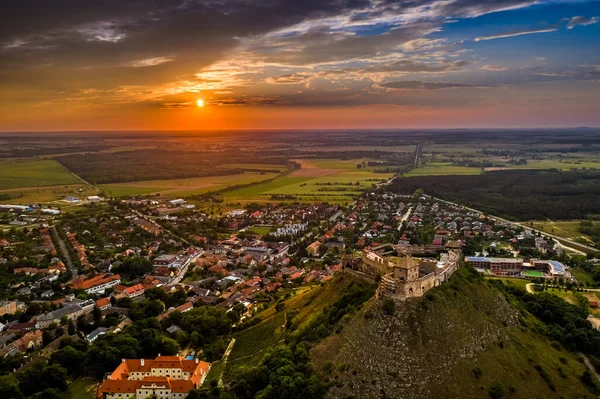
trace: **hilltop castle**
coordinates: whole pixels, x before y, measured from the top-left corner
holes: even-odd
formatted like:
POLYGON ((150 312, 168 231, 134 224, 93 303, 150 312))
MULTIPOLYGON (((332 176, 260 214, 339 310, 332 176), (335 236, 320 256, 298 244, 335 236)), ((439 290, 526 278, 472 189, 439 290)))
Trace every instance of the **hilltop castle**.
POLYGON ((414 258, 410 255, 384 257, 374 252, 368 251, 363 254, 361 258, 354 259, 350 256, 344 256, 342 263, 345 270, 355 270, 364 276, 380 281, 377 293, 378 298, 386 297, 403 301, 409 298, 422 296, 431 289, 447 281, 450 277, 459 267, 461 256, 461 251, 450 250, 449 252, 441 254, 440 260, 427 258, 423 259, 414 258))

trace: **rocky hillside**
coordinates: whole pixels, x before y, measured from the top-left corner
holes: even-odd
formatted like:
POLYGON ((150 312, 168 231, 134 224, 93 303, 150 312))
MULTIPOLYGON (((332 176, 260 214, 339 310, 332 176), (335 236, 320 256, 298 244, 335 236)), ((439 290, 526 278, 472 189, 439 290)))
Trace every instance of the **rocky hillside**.
POLYGON ((335 333, 313 348, 311 357, 318 369, 327 376, 332 385, 328 392, 330 398, 502 398, 594 397, 579 380, 586 368, 576 356, 551 343, 536 331, 540 324, 532 316, 510 304, 502 293, 490 286, 471 269, 463 268, 447 284, 431 291, 423 298, 395 304, 393 309, 388 305, 385 312, 382 302, 373 298, 335 333))

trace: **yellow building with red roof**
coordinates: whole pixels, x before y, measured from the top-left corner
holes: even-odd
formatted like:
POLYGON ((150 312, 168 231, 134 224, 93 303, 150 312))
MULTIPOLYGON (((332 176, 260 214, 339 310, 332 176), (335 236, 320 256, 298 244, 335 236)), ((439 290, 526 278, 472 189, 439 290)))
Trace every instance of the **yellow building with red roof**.
POLYGON ((98 390, 103 399, 120 399, 127 398, 144 399, 150 397, 154 397, 158 399, 184 399, 192 389, 200 387, 203 383, 210 369, 211 364, 197 359, 189 360, 176 356, 159 356, 155 359, 124 359, 114 371, 103 383, 98 390))

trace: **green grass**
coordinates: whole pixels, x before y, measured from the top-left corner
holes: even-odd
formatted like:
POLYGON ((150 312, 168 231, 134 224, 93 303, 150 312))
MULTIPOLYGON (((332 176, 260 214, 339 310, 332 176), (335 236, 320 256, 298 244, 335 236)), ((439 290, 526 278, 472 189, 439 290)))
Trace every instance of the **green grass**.
POLYGON ((64 395, 64 399, 96 399, 96 392, 97 382, 90 378, 79 378, 72 382, 69 386, 68 391, 64 395))
POLYGON ((370 397, 369 392, 381 392, 381 397, 429 397, 470 399, 487 398, 490 387, 498 382, 503 384, 506 398, 572 398, 593 397, 578 380, 586 368, 578 361, 576 355, 554 347, 538 330, 540 323, 532 316, 508 305, 500 292, 471 274, 467 268, 461 268, 448 282, 434 289, 423 298, 396 303, 396 313, 392 317, 383 313, 381 301, 372 299, 345 324, 341 333, 330 336, 311 350, 311 359, 317 369, 324 372, 334 384, 328 394, 333 397, 370 397), (477 378, 473 369, 480 371, 477 378), (538 369, 544 372, 544 380, 538 369))
POLYGON ((262 320, 261 322, 236 335, 236 342, 227 362, 224 378, 226 382, 232 380, 240 367, 248 366, 257 364, 263 356, 266 349, 277 344, 286 337, 288 332, 283 327, 287 312, 299 311, 292 321, 295 327, 300 327, 320 314, 326 306, 333 304, 343 293, 346 287, 354 280, 348 276, 338 275, 332 280, 319 286, 304 287, 296 291, 296 295, 285 301, 285 312, 276 312, 273 305, 259 314, 262 320))
POLYGON ((262 236, 269 233, 271 231, 271 227, 257 227, 256 226, 248 228, 247 233, 253 234, 257 234, 262 236))
POLYGON ((0 190, 33 187, 39 187, 65 185, 76 184, 81 182, 78 178, 57 162, 53 160, 44 160, 40 161, 35 161, 0 163, 0 190))
POLYGON ((359 169, 358 170, 357 165, 363 162, 367 162, 370 160, 366 158, 359 159, 352 159, 348 160, 334 159, 312 159, 311 161, 320 168, 325 169, 339 169, 352 171, 353 170, 365 171, 369 171, 376 168, 372 167, 367 167, 359 169))
POLYGON ((524 276, 529 277, 543 277, 543 273, 540 271, 531 270, 527 271, 527 270, 520 273, 524 276))
POLYGON ((494 280, 498 280, 502 281, 505 285, 509 286, 513 286, 521 288, 525 290, 526 285, 531 282, 530 281, 523 279, 518 278, 496 277, 487 277, 487 279, 494 280))
POLYGON ((20 204, 43 203, 49 203, 56 206, 59 206, 62 210, 65 204, 57 201, 63 200, 65 196, 76 196, 83 199, 87 196, 98 194, 98 190, 84 184, 77 185, 37 187, 22 188, 5 190, 0 190, 0 194, 8 194, 10 198, 0 202, 1 203, 20 204))
POLYGON ((550 160, 529 160, 526 165, 507 165, 502 169, 554 169, 565 170, 580 169, 584 168, 589 169, 596 169, 600 168, 600 163, 591 161, 579 160, 575 160, 563 161, 548 159, 550 160))
POLYGON ((580 268, 575 267, 571 267, 570 271, 572 275, 576 278, 579 283, 584 284, 588 283, 591 284, 595 282, 592 276, 586 271, 580 268))
POLYGON ((553 234, 562 238, 573 239, 583 238, 585 240, 590 240, 589 236, 583 234, 579 232, 580 220, 556 221, 547 220, 545 221, 533 221, 525 222, 526 225, 543 232, 553 234))
POLYGON ((220 378, 225 366, 225 364, 222 360, 218 360, 214 362, 213 362, 211 366, 211 368, 207 376, 206 377, 205 382, 206 386, 209 386, 210 382, 210 381, 214 380, 218 382, 219 378, 220 378))
POLYGON ((255 170, 262 170, 274 172, 281 172, 287 169, 287 165, 267 164, 223 164, 218 166, 219 168, 228 169, 232 169, 255 170))
POLYGON ((383 174, 368 172, 348 171, 319 177, 289 175, 264 183, 232 190, 223 193, 223 197, 231 202, 236 201, 261 201, 269 200, 272 195, 292 196, 299 200, 313 201, 346 202, 350 201, 357 197, 363 192, 371 188, 375 184, 386 180, 392 176, 391 174, 383 174))
POLYGON ((298 184, 311 179, 307 177, 284 176, 271 181, 246 187, 231 190, 223 193, 223 198, 246 198, 259 196, 269 191, 278 189, 293 184, 298 184))
POLYGON ((474 175, 481 174, 481 169, 479 168, 459 166, 455 166, 448 163, 429 163, 422 167, 417 168, 412 170, 404 176, 410 177, 419 176, 433 176, 456 175, 474 175))

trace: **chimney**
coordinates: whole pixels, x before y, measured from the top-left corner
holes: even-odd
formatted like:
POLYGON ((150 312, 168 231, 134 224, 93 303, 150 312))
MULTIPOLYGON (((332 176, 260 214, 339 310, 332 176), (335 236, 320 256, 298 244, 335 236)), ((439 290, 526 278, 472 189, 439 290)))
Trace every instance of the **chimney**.
POLYGON ((126 360, 123 358, 122 359, 122 363, 125 363, 126 360))
POLYGON ((195 358, 195 363, 198 364, 199 363, 199 359, 197 358, 195 358))
POLYGON ((159 352, 157 357, 161 357, 161 354, 159 352))
POLYGON ((141 360, 140 358, 140 362, 141 366, 144 366, 144 360, 146 360, 142 358, 141 360))

